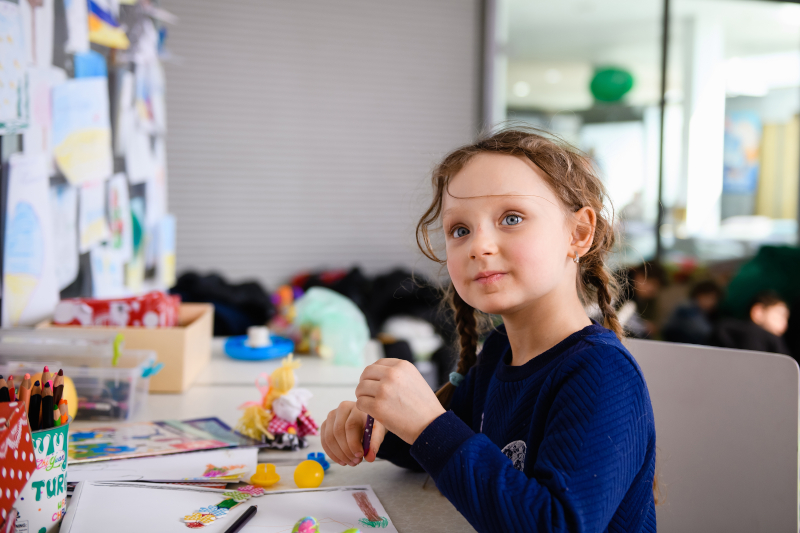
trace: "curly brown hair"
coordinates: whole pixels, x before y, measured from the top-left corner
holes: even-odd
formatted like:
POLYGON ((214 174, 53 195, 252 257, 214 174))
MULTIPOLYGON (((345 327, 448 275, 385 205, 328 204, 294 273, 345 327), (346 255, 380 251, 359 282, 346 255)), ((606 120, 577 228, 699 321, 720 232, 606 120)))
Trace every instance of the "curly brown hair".
MULTIPOLYGON (((590 248, 580 261, 577 283, 579 295, 584 303, 596 301, 606 326, 622 338, 622 329, 611 303, 617 292, 616 280, 605 264, 605 257, 614 245, 613 208, 606 210, 606 205, 610 205, 605 188, 588 157, 558 137, 538 130, 515 127, 501 130, 478 139, 475 143, 460 147, 445 157, 432 172, 433 200, 417 224, 416 232, 417 244, 424 255, 441 264, 446 263, 436 255, 431 239, 431 228, 439 223, 442 212, 443 198, 453 177, 475 156, 482 153, 495 153, 527 158, 541 170, 547 183, 559 199, 566 212, 573 213, 586 206, 592 208, 597 216, 593 240, 590 248)), ((445 292, 454 313, 460 346, 460 355, 456 371, 464 376, 477 361, 477 347, 479 335, 476 310, 463 300, 451 284, 445 292)), ((436 393, 445 408, 449 405, 455 388, 448 382, 436 393)))

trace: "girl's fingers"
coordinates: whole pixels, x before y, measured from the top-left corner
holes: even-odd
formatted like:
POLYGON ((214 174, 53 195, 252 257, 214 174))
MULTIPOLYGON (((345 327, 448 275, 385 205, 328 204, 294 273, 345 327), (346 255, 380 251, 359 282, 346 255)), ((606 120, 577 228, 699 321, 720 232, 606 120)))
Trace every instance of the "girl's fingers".
POLYGON ((381 423, 376 420, 373 426, 372 434, 369 451, 365 457, 365 460, 372 463, 376 458, 377 453, 386 435, 386 429, 381 423))
POLYGON ((367 380, 365 381, 361 381, 355 390, 356 399, 362 396, 378 397, 377 396, 381 386, 379 381, 367 380))
POLYGON ((321 427, 321 442, 324 450, 332 460, 343 466, 348 463, 343 460, 344 455, 333 436, 331 418, 330 414, 328 419, 324 421, 321 427))
POLYGON ((359 460, 351 451, 347 441, 346 426, 351 410, 347 412, 343 412, 340 408, 337 412, 333 427, 333 435, 336 442, 346 463, 355 466, 359 460))
POLYGON ((389 371, 391 367, 384 366, 378 365, 376 363, 365 368, 361 375, 360 380, 362 382, 366 380, 371 380, 378 381, 386 377, 387 372, 389 371))
POLYGON ((375 398, 368 396, 362 396, 357 399, 356 403, 357 409, 365 413, 370 413, 374 418, 377 413, 375 408, 377 404, 375 398))
POLYGON ((352 409, 345 423, 345 432, 347 444, 351 453, 355 458, 356 462, 360 462, 361 458, 364 456, 362 440, 366 422, 366 418, 363 413, 356 409, 352 409))

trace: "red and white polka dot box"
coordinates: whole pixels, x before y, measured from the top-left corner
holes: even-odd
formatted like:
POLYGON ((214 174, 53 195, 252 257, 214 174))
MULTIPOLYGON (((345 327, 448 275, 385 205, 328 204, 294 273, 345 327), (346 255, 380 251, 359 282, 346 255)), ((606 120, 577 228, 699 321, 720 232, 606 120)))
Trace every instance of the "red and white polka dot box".
POLYGON ((139 327, 151 328, 162 327, 175 327, 178 323, 178 313, 180 305, 180 297, 176 295, 169 295, 159 291, 153 291, 144 295, 127 298, 104 299, 79 298, 62 300, 57 306, 54 312, 53 324, 60 325, 139 327))
POLYGON ((19 402, 0 403, 0 525, 5 522, 11 510, 36 468, 36 463, 30 429, 23 404, 19 402))

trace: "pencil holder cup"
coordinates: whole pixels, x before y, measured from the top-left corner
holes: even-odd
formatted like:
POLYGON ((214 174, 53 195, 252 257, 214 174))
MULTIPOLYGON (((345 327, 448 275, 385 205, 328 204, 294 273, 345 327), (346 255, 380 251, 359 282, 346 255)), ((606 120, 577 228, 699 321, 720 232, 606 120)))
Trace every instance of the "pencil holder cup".
POLYGON ((35 455, 36 469, 20 494, 15 505, 18 514, 15 526, 17 533, 52 533, 56 532, 66 511, 68 433, 70 418, 68 423, 45 430, 35 431, 31 433, 35 455))

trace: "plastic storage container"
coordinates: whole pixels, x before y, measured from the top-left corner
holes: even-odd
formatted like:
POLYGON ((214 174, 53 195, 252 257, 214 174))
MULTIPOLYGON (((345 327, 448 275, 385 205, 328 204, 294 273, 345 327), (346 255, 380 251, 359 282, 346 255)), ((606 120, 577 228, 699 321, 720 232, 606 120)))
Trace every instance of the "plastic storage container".
POLYGON ((149 378, 159 370, 154 350, 122 350, 115 366, 75 366, 70 357, 45 359, 37 356, 35 361, 27 360, 14 360, 7 356, 0 363, 0 374, 7 375, 21 376, 25 373, 35 374, 41 372, 44 365, 48 365, 53 372, 63 368, 64 375, 72 379, 78 395, 78 413, 75 420, 128 420, 134 415, 148 393, 149 378))

